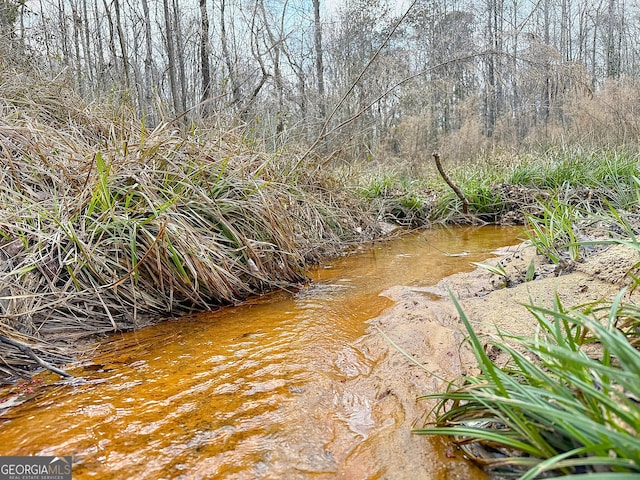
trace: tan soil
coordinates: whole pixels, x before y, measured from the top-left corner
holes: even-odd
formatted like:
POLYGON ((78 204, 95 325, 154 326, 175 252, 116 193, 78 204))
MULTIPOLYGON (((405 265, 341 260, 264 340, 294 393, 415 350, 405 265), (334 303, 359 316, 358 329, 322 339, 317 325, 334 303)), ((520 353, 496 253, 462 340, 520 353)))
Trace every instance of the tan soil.
POLYGON ((409 433, 413 425, 421 426, 432 403, 417 398, 421 395, 442 391, 447 382, 462 375, 477 373, 475 358, 465 342, 466 333, 448 293, 449 288, 454 293, 477 331, 485 335, 495 333, 497 329, 525 337, 535 333, 537 322, 524 306, 530 303, 551 308, 557 293, 565 308, 612 298, 622 287, 631 283, 630 271, 639 260, 637 250, 619 244, 597 252, 581 263, 564 264, 561 268, 549 263, 530 246, 522 244, 501 250, 500 256, 484 263, 495 265, 500 262, 514 286, 506 287, 504 279, 481 267, 472 272, 451 275, 432 287, 423 288, 396 286, 383 293, 397 303, 373 321, 369 334, 363 340, 362 350, 376 353, 377 361, 372 377, 378 392, 378 407, 405 424, 392 441, 380 442, 380 458, 389 458, 388 478, 404 478, 403 461, 394 471, 394 459, 406 459, 408 455, 414 459, 410 464, 423 466, 421 471, 412 470, 410 478, 439 479, 485 478, 481 471, 461 461, 462 455, 452 446, 439 450, 447 453, 439 458, 428 458, 426 452, 438 449, 425 449, 424 441, 436 441, 429 437, 424 439, 409 433), (426 372, 393 347, 380 332, 384 333, 425 368, 426 372), (532 257, 536 264, 536 278, 528 283, 523 280, 532 257))

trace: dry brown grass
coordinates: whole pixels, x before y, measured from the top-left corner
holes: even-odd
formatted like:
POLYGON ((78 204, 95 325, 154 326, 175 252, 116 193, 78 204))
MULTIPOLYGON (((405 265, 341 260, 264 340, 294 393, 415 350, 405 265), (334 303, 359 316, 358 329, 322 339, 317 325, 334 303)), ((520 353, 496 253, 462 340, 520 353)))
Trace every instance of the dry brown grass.
MULTIPOLYGON (((155 317, 173 315, 237 302, 252 294, 275 288, 283 288, 304 280, 306 267, 323 256, 337 252, 349 241, 359 240, 374 227, 362 207, 323 186, 329 179, 318 172, 299 171, 295 185, 280 181, 296 161, 295 153, 269 154, 234 133, 193 127, 180 131, 168 123, 151 130, 132 117, 126 109, 87 104, 62 85, 38 82, 29 78, 0 72, 0 159, 5 167, 0 172, 0 336, 28 345, 43 360, 55 364, 68 359, 79 339, 88 335, 137 327, 155 317)), ((26 352, 0 340, 0 370, 8 375, 25 372, 36 363, 26 352)))

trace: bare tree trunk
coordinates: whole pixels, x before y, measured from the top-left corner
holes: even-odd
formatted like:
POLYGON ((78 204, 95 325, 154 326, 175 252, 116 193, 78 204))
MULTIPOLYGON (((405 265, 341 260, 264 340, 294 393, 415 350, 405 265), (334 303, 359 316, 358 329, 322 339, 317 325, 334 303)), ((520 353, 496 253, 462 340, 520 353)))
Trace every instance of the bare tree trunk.
MULTIPOLYGON (((283 47, 282 52, 286 58, 290 69, 295 73, 297 81, 297 87, 299 98, 298 102, 299 108, 299 118, 307 120, 307 99, 306 76, 305 68, 294 58, 292 53, 288 51, 286 44, 283 47)), ((308 133, 308 122, 302 121, 301 126, 305 132, 305 134, 308 133)))
MULTIPOLYGON (((545 72, 545 82, 542 95, 543 119, 545 126, 547 126, 550 118, 551 94, 550 63, 548 59, 547 59, 544 66, 545 72)), ((544 42, 545 46, 550 45, 550 21, 549 17, 550 13, 549 8, 549 0, 545 0, 543 13, 544 15, 544 42)))
POLYGON ((199 0, 201 20, 200 51, 200 57, 202 80, 202 94, 201 101, 203 102, 209 98, 211 85, 210 74, 209 49, 209 22, 207 10, 207 4, 206 0, 199 0))
POLYGON ((314 16, 314 38, 315 60, 315 65, 317 80, 318 98, 318 107, 321 124, 324 124, 326 113, 325 94, 324 75, 323 49, 322 42, 322 28, 320 14, 320 0, 313 0, 314 16))
POLYGON ((25 0, 19 3, 20 9, 20 16, 19 14, 20 20, 20 52, 23 53, 26 51, 25 30, 25 25, 24 21, 25 13, 25 0))
MULTIPOLYGON (((273 77, 275 85, 278 109, 276 113, 276 135, 279 136, 284 130, 284 117, 285 113, 284 100, 284 83, 281 68, 281 55, 283 39, 282 38, 286 13, 286 4, 283 8, 279 28, 278 37, 274 35, 273 31, 269 26, 270 21, 267 17, 263 1, 259 0, 258 3, 263 19, 265 29, 269 38, 269 44, 266 49, 271 52, 273 67, 273 77)), ((260 55, 258 51, 256 55, 260 55)))
POLYGON ((228 77, 232 92, 232 103, 235 105, 239 105, 242 99, 240 88, 237 81, 236 70, 229 51, 228 44, 225 13, 226 0, 220 0, 220 16, 221 38, 220 37, 223 58, 228 71, 228 77))
POLYGON ((616 0, 609 0, 608 7, 606 50, 606 73, 607 77, 617 78, 620 74, 620 52, 617 47, 616 34, 616 17, 616 0))
POLYGON ((145 46, 144 71, 145 80, 144 78, 145 103, 144 110, 148 112, 151 111, 152 103, 152 91, 154 83, 153 72, 153 49, 152 44, 151 21, 149 10, 148 0, 141 0, 144 18, 143 19, 145 26, 145 46))
POLYGON ((185 72, 184 51, 184 47, 179 8, 178 7, 177 0, 173 0, 173 10, 174 32, 176 41, 175 46, 175 57, 178 63, 178 82, 180 97, 180 111, 183 112, 187 110, 186 91, 186 86, 187 84, 185 72))
POLYGON ((72 14, 73 37, 75 57, 75 71, 76 87, 82 97, 84 94, 84 85, 82 71, 82 66, 80 50, 80 25, 81 21, 74 1, 70 2, 72 14))
POLYGON ((587 63, 587 39, 588 35, 587 22, 587 14, 585 6, 581 6, 580 11, 578 31, 578 56, 577 61, 583 63, 586 67, 587 63))
POLYGON ((263 57, 263 55, 260 51, 259 39, 260 29, 256 24, 257 12, 262 4, 262 0, 257 0, 252 14, 250 28, 251 49, 254 59, 258 62, 262 75, 260 79, 253 89, 251 95, 246 98, 240 112, 240 117, 245 121, 251 107, 257 98, 259 93, 269 77, 263 57))
POLYGON ((560 36, 560 53, 565 61, 572 61, 572 56, 571 27, 571 17, 570 19, 571 5, 570 0, 562 0, 561 11, 560 36))
POLYGON ((103 4, 105 8, 105 11, 107 18, 109 30, 109 49, 111 54, 111 58, 107 67, 105 68, 111 69, 116 67, 118 63, 117 58, 117 54, 115 44, 115 40, 116 34, 113 20, 111 14, 111 10, 107 4, 107 0, 103 0, 103 4))
MULTIPOLYGON (((485 118, 485 130, 488 137, 492 137, 496 122, 495 86, 495 56, 494 52, 491 52, 487 60, 487 88, 488 90, 485 96, 485 118)), ((494 29, 493 16, 492 14, 495 7, 495 0, 489 0, 489 7, 487 29, 487 34, 490 44, 493 45, 494 29)))
POLYGON ((132 29, 134 32, 131 38, 133 43, 132 54, 133 56, 130 63, 133 83, 132 82, 132 87, 135 91, 136 104, 138 115, 143 116, 146 112, 145 92, 146 88, 145 83, 142 79, 142 74, 138 60, 138 54, 141 50, 140 36, 135 31, 138 25, 136 19, 132 19, 132 29))
POLYGON ((62 0, 58 0, 59 27, 61 31, 61 35, 63 59, 63 64, 67 67, 69 64, 69 50, 67 41, 68 39, 66 24, 66 17, 64 5, 65 2, 62 0))
POLYGON ((113 0, 116 16, 116 26, 118 34, 119 42, 120 49, 122 57, 122 62, 125 80, 125 87, 130 89, 130 70, 128 54, 126 46, 126 40, 123 29, 122 24, 120 5, 120 0, 113 0))
POLYGON ((170 0, 163 0, 163 5, 165 21, 165 33, 167 49, 169 80, 172 100, 175 114, 181 113, 177 81, 176 76, 175 63, 175 57, 173 40, 174 36, 168 1, 170 0))
MULTIPOLYGON (((518 19, 518 5, 517 0, 514 0, 512 10, 511 27, 515 33, 513 37, 512 45, 511 58, 511 117, 515 119, 516 113, 520 108, 520 96, 517 72, 520 47, 519 42, 518 19)), ((519 140, 525 137, 524 124, 523 120, 515 123, 515 129, 519 140)))
POLYGON ((592 44, 591 58, 592 70, 592 89, 595 90, 597 79, 597 46, 598 22, 594 21, 593 29, 592 44))
POLYGON ((498 119, 503 112, 504 107, 503 70, 502 63, 503 45, 504 23, 504 0, 495 0, 494 20, 495 36, 494 43, 495 61, 497 65, 497 74, 494 78, 494 88, 496 96, 496 119, 498 119))
POLYGON ((90 45, 91 45, 90 36, 88 11, 87 0, 82 0, 82 18, 83 28, 82 35, 83 49, 85 54, 85 58, 87 78, 89 85, 94 85, 95 67, 90 45))
MULTIPOLYGON (((50 39, 48 27, 46 23, 43 23, 42 27, 43 31, 43 36, 45 45, 46 55, 47 60, 50 70, 53 70, 52 58, 53 58, 51 51, 50 43, 50 39)), ((42 0, 39 0, 39 7, 40 11, 44 11, 42 0)))
POLYGON ((98 4, 98 0, 94 0, 93 5, 94 15, 96 20, 97 42, 97 57, 96 76, 97 88, 100 89, 104 86, 104 71, 106 67, 102 34, 101 31, 101 24, 99 14, 98 4))
MULTIPOLYGON (((286 14, 286 3, 283 8, 280 25, 279 38, 276 39, 269 29, 270 40, 273 46, 274 79, 276 87, 278 106, 278 115, 276 127, 276 133, 279 137, 284 132, 285 124, 284 120, 286 113, 284 103, 284 83, 281 68, 281 56, 285 18, 286 14)), ((269 25, 266 21, 265 25, 269 25)))
POLYGON ((502 110, 503 96, 503 91, 500 77, 502 73, 500 60, 502 51, 503 0, 488 0, 487 31, 487 42, 490 46, 490 53, 487 59, 487 68, 485 118, 485 125, 486 135, 489 137, 493 136, 497 121, 500 116, 502 110))

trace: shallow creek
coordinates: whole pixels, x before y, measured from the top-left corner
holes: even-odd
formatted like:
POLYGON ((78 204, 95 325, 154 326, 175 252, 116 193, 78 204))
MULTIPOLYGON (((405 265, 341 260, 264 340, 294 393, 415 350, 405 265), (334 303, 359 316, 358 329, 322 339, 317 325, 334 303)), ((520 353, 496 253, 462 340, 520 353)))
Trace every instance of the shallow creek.
MULTIPOLYGON (((68 371, 89 381, 81 386, 50 385, 29 402, 8 410, 0 419, 0 455, 74 455, 73 479, 92 478, 226 478, 239 479, 354 478, 412 478, 412 462, 422 461, 411 456, 392 459, 402 468, 389 469, 388 460, 375 454, 380 443, 391 441, 393 429, 406 428, 392 412, 376 412, 376 392, 367 392, 368 378, 375 366, 375 354, 359 348, 359 339, 377 332, 367 333, 368 322, 393 303, 380 293, 394 285, 428 286, 455 272, 472 269, 470 262, 486 259, 496 247, 516 243, 519 229, 490 227, 439 229, 413 233, 336 260, 311 272, 312 283, 295 293, 279 292, 253 299, 240 306, 173 320, 135 332, 114 335, 99 344, 88 360, 68 371), (355 380, 359 386, 356 391, 349 388, 355 380)), ((434 457, 445 458, 446 443, 415 436, 416 445, 434 457)), ((431 478, 466 478, 443 468, 433 467, 431 478)), ((58 381, 53 375, 44 375, 45 384, 58 381)))

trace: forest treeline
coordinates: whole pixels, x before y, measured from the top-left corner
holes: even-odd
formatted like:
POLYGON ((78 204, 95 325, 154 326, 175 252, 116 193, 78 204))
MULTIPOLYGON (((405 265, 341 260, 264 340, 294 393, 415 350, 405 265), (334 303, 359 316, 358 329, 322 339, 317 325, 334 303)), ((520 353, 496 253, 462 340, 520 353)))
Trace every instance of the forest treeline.
POLYGON ((29 69, 51 78, 67 79, 85 99, 128 102, 149 127, 183 114, 182 121, 243 128, 246 135, 276 150, 289 142, 320 146, 324 152, 350 159, 380 155, 417 159, 428 158, 435 147, 443 150, 449 158, 462 159, 494 147, 572 142, 612 145, 636 143, 639 135, 640 5, 636 0, 480 0, 415 0, 409 3, 378 0, 349 0, 330 10, 323 0, 0 0, 0 62, 18 71, 29 69))

